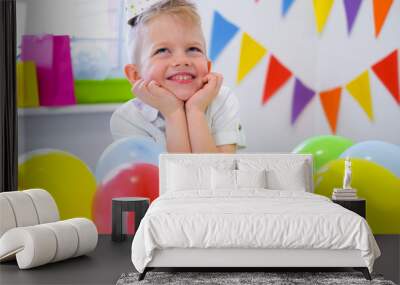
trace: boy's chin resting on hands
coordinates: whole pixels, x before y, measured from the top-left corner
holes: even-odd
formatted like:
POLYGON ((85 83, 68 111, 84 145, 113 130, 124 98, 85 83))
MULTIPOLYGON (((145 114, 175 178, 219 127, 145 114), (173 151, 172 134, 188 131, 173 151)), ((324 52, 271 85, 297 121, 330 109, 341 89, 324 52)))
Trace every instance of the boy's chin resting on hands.
POLYGON ((145 103, 157 109, 166 117, 178 110, 183 109, 184 105, 184 102, 180 100, 171 92, 155 81, 153 80, 147 81, 142 79, 134 83, 132 90, 136 97, 145 103))
POLYGON ((185 102, 185 106, 186 110, 203 112, 204 113, 208 107, 218 94, 222 85, 223 79, 222 75, 215 73, 210 73, 205 76, 203 80, 204 84, 202 88, 201 88, 194 94, 185 102))

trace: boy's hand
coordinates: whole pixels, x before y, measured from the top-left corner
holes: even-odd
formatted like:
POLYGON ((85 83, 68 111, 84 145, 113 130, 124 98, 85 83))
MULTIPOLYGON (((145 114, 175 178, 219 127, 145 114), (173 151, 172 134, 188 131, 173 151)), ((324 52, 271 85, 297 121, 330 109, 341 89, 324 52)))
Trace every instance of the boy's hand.
POLYGON ((218 94, 222 84, 223 78, 221 74, 217 73, 208 73, 203 80, 204 84, 202 88, 195 93, 187 102, 186 100, 185 106, 187 110, 195 110, 205 112, 206 109, 212 101, 218 94))
POLYGON ((143 79, 135 81, 131 90, 136 96, 138 98, 145 103, 157 109, 161 112, 164 117, 168 117, 176 111, 183 108, 183 101, 180 100, 172 93, 153 80, 151 81, 147 81, 143 79))

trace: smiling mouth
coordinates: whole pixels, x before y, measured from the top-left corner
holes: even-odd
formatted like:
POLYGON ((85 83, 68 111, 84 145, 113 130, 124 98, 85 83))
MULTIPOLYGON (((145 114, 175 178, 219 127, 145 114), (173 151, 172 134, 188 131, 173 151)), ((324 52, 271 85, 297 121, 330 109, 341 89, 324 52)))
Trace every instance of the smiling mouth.
POLYGON ((191 74, 176 74, 174 75, 167 78, 167 79, 177 83, 188 83, 192 82, 195 78, 195 76, 191 74))

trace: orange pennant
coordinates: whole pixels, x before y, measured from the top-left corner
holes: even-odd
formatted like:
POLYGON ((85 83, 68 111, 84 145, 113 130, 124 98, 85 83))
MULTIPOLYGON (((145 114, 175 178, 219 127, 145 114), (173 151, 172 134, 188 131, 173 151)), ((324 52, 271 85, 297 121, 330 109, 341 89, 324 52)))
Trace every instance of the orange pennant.
POLYGON ((331 129, 334 134, 336 133, 336 129, 337 121, 341 95, 341 87, 340 87, 326 91, 320 93, 320 98, 324 111, 329 123, 331 129))
POLYGON ((371 67, 378 77, 386 87, 395 99, 398 104, 400 104, 399 82, 398 75, 398 62, 397 49, 390 54, 386 57, 371 67))
POLYGON ((292 76, 292 72, 285 67, 285 66, 281 64, 275 56, 271 55, 268 71, 266 77, 263 94, 262 103, 263 105, 267 102, 269 98, 273 96, 276 91, 292 76))
POLYGON ((393 2, 393 0, 373 0, 374 21, 375 23, 375 36, 378 37, 382 28, 388 13, 393 2))

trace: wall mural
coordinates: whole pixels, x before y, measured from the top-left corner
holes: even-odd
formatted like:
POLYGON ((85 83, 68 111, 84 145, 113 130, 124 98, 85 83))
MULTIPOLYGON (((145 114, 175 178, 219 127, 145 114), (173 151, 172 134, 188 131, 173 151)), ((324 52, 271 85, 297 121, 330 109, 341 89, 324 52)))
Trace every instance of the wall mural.
MULTIPOLYGON (((106 148, 100 156, 94 170, 77 156, 64 150, 39 148, 26 153, 20 153, 18 174, 20 190, 31 188, 44 188, 52 194, 60 210, 61 220, 79 216, 93 219, 100 233, 111 233, 111 198, 125 196, 146 196, 152 201, 158 196, 158 155, 166 150, 149 139, 128 138, 115 141, 106 148)), ((209 58, 215 62, 223 52, 227 50, 233 38, 240 33, 241 45, 238 57, 237 84, 241 84, 268 53, 270 58, 265 74, 260 102, 262 106, 268 104, 282 87, 293 77, 295 82, 292 94, 291 121, 292 127, 312 100, 318 95, 332 134, 336 133, 342 93, 345 88, 372 122, 374 118, 373 103, 371 99, 370 74, 374 73, 393 98, 393 104, 400 105, 398 53, 397 49, 370 65, 355 78, 349 78, 346 83, 328 90, 315 90, 306 85, 278 56, 251 36, 251 31, 245 31, 217 11, 213 12, 209 58)), ((344 158, 351 157, 353 165, 353 187, 357 189, 358 195, 367 198, 367 219, 375 234, 400 234, 400 223, 393 222, 393 217, 400 217, 400 146, 381 141, 371 140, 355 143, 350 139, 334 135, 310 137, 294 148, 292 153, 310 153, 314 155, 315 192, 330 197, 334 187, 340 187, 343 178, 344 158)), ((59 106, 116 101, 121 102, 131 99, 130 84, 124 79, 114 79, 110 81, 99 81, 93 85, 88 82, 72 82, 71 53, 68 36, 32 36, 24 35, 21 56, 17 66, 18 86, 18 107, 59 106), (123 95, 111 98, 111 90, 123 95), (57 46, 61 47, 55 55, 50 52, 57 46), (99 94, 96 100, 90 98, 91 93, 99 94), (63 80, 58 79, 63 74, 63 80)), ((313 0, 313 6, 317 33, 323 38, 323 31, 329 17, 334 0, 313 0)), ((392 0, 374 0, 372 13, 375 29, 375 37, 379 37, 392 4, 392 0)), ((356 19, 364 0, 344 0, 343 4, 346 14, 348 34, 352 33, 357 22, 356 19)), ((289 17, 296 5, 295 0, 282 0, 281 17, 289 17)), ((133 214, 128 214, 129 232, 133 231, 133 214)), ((259 5, 260 1, 255 1, 253 5, 259 5)))

